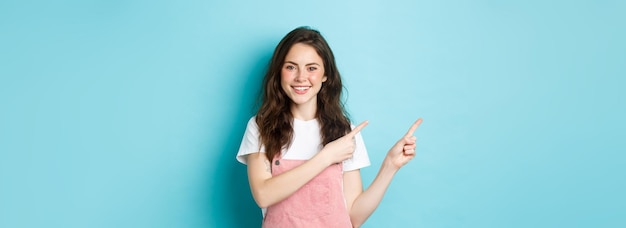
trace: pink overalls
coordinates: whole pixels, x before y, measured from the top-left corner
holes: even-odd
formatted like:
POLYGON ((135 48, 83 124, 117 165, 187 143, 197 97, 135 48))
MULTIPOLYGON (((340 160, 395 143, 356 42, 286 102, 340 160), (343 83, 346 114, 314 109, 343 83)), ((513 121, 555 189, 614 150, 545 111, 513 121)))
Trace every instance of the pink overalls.
MULTIPOLYGON (((290 196, 282 201, 267 208, 266 214, 263 223, 263 228, 325 227, 340 228, 345 228, 352 227, 346 205, 343 193, 343 176, 342 163, 331 165, 290 196)), ((272 175, 278 175, 302 164, 307 160, 297 160, 275 159, 272 162, 272 175)))

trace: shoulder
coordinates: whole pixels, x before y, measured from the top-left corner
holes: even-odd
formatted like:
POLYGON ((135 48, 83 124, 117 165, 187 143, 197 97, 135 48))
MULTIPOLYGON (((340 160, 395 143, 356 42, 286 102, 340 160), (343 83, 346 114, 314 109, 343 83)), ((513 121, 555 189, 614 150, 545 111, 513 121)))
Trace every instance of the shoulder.
POLYGON ((253 128, 251 129, 258 129, 258 126, 256 120, 256 116, 257 115, 253 116, 248 120, 247 124, 247 128, 249 129, 253 128))
POLYGON ((248 120, 248 125, 252 124, 256 125, 256 116, 257 115, 253 116, 248 120))
POLYGON ((252 116, 248 121, 245 131, 245 138, 248 138, 248 140, 257 140, 254 138, 258 138, 259 134, 259 130, 258 126, 256 122, 256 116, 252 116))

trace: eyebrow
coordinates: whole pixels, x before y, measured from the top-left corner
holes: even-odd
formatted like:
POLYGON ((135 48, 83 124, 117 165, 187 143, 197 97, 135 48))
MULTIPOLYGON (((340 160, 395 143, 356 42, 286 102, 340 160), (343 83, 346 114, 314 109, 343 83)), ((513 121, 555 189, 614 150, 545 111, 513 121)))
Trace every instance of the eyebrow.
MULTIPOLYGON (((316 65, 320 66, 320 64, 316 63, 307 63, 309 64, 305 64, 305 66, 316 65)), ((298 64, 294 62, 290 61, 285 61, 285 63, 288 63, 298 66, 298 64)))

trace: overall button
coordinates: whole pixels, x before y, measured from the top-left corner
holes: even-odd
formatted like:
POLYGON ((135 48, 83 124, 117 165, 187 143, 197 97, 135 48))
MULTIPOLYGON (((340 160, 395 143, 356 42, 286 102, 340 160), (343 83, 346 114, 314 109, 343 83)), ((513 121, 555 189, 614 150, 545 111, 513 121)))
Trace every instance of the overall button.
POLYGON ((276 160, 275 163, 275 165, 278 165, 276 166, 280 165, 280 164, 279 160, 276 160))

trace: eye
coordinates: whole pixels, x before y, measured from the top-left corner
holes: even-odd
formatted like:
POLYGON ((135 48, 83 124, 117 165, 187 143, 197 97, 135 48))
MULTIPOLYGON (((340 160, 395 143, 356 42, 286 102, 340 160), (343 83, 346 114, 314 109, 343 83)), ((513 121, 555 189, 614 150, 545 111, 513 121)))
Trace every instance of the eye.
POLYGON ((314 67, 312 66, 308 68, 309 71, 313 71, 317 70, 317 67, 314 67))
POLYGON ((295 70, 295 66, 291 65, 288 65, 285 67, 286 69, 292 71, 290 70, 295 70))

